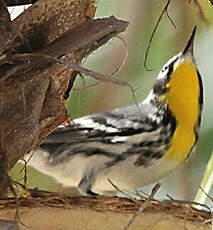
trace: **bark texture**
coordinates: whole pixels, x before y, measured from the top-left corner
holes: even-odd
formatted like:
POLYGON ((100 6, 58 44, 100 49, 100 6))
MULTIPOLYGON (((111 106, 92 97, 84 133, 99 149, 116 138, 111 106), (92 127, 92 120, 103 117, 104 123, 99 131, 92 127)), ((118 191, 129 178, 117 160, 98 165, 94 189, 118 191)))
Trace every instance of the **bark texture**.
POLYGON ((83 58, 102 45, 115 35, 125 30, 127 26, 127 22, 119 20, 113 17, 92 20, 95 11, 94 2, 91 0, 38 0, 20 16, 11 23, 4 1, 0 0, 0 11, 2 16, 0 20, 0 196, 5 191, 5 187, 8 182, 7 175, 8 170, 25 154, 38 146, 44 138, 60 124, 66 121, 68 118, 63 101, 68 94, 67 88, 71 89, 74 79, 78 72, 62 64, 45 60, 45 58, 26 58, 19 58, 26 53, 41 55, 47 54, 55 58, 61 58, 74 64, 79 64, 83 58))
MULTIPOLYGON (((58 230, 60 229, 67 230, 71 229, 80 230, 86 229, 91 230, 105 230, 109 229, 124 230, 148 230, 211 230, 211 213, 206 211, 197 210, 190 205, 186 205, 174 200, 166 201, 162 202, 158 201, 151 201, 138 215, 134 220, 131 225, 127 228, 128 223, 139 208, 146 204, 142 201, 125 198, 98 196, 100 197, 71 197, 53 194, 36 194, 36 197, 22 198, 19 202, 19 218, 23 224, 19 224, 20 230, 24 230, 29 228, 33 229, 58 230)), ((6 226, 11 225, 18 226, 18 223, 14 222, 14 215, 16 211, 16 204, 15 200, 11 199, 7 201, 0 199, 0 208, 3 207, 3 212, 0 213, 0 219, 3 218, 12 221, 3 223, 6 226)))

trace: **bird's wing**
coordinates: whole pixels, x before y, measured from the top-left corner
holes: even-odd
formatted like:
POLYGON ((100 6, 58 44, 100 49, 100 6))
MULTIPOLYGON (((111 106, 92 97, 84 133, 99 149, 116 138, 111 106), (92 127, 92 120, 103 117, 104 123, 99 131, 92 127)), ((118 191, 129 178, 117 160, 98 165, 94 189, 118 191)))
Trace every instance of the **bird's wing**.
POLYGON ((94 154, 101 154, 114 157, 131 148, 133 144, 153 139, 155 132, 157 123, 149 119, 147 115, 151 112, 145 103, 138 107, 135 105, 117 109, 108 112, 98 113, 73 120, 69 126, 58 128, 46 138, 40 147, 50 154, 52 159, 54 159, 55 163, 60 162, 68 156, 72 156, 80 153, 88 156, 94 154))
POLYGON ((138 107, 135 105, 131 106, 125 107, 106 112, 99 113, 86 116, 72 120, 69 125, 65 126, 61 126, 53 132, 44 140, 43 144, 54 144, 69 143, 71 144, 84 141, 85 142, 99 139, 104 138, 118 136, 130 136, 138 133, 145 132, 149 132, 156 128, 155 126, 155 122, 150 120, 146 114, 150 114, 145 104, 138 107))

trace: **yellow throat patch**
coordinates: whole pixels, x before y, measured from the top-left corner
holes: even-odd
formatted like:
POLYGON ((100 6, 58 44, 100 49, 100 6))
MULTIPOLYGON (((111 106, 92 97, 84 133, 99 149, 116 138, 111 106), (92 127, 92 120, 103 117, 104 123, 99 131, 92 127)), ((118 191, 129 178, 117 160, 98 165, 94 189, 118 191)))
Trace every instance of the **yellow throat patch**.
POLYGON ((167 104, 172 113, 176 119, 176 129, 170 142, 170 146, 165 155, 166 159, 174 160, 178 162, 182 162, 188 155, 191 149, 194 144, 196 138, 194 130, 196 124, 200 113, 199 96, 200 90, 198 74, 194 65, 191 60, 187 60, 182 62, 175 65, 169 81, 166 86, 168 89, 165 96, 167 104))

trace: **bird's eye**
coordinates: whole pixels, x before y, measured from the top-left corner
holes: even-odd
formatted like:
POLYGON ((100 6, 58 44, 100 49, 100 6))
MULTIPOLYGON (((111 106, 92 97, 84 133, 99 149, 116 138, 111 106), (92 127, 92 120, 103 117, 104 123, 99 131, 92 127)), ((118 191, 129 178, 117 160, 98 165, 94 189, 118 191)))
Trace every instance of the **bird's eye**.
POLYGON ((162 69, 162 71, 163 73, 167 71, 168 71, 168 66, 164 66, 162 69))

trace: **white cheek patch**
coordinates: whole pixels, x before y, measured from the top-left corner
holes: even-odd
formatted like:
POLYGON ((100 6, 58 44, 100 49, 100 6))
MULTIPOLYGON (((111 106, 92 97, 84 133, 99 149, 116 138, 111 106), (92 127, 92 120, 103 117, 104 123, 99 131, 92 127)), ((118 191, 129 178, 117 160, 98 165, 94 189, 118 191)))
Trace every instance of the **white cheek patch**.
POLYGON ((118 132, 118 129, 117 128, 105 126, 104 124, 101 124, 97 122, 93 122, 95 121, 91 118, 86 117, 84 118, 79 118, 74 120, 73 122, 74 124, 78 124, 83 127, 87 128, 91 128, 95 130, 105 131, 109 133, 113 133, 118 132))

